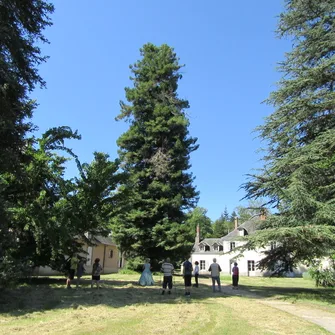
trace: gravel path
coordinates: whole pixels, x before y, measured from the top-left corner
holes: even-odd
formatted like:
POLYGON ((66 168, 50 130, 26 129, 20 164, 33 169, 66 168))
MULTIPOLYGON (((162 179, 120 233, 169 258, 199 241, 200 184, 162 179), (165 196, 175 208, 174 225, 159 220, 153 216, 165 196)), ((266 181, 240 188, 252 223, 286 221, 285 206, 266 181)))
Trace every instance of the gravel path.
POLYGON ((261 303, 269 306, 286 312, 291 314, 302 318, 308 321, 318 325, 330 332, 335 334, 335 313, 328 312, 323 310, 316 307, 307 306, 303 306, 295 304, 288 302, 276 300, 266 299, 254 293, 246 291, 242 289, 236 290, 232 290, 230 285, 222 286, 222 290, 224 294, 235 296, 243 296, 251 298, 258 299, 261 303))

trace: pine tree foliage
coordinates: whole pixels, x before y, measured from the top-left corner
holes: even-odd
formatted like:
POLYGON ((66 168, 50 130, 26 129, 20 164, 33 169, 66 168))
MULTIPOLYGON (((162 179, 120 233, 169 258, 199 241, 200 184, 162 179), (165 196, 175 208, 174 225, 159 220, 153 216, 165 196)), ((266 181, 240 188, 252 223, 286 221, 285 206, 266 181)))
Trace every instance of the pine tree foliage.
POLYGON ((326 255, 335 248, 335 113, 335 94, 334 90, 335 74, 335 2, 331 0, 286 0, 286 12, 280 15, 278 31, 279 37, 293 37, 293 48, 280 65, 283 76, 276 91, 272 93, 267 101, 275 110, 258 129, 260 136, 267 145, 263 168, 256 174, 250 176, 250 180, 244 185, 249 199, 264 197, 269 199, 268 205, 275 207, 279 213, 266 220, 262 230, 251 239, 249 246, 253 247, 266 244, 270 241, 279 241, 278 247, 268 252, 265 258, 260 264, 260 268, 274 268, 280 259, 284 272, 303 260, 311 264, 318 258, 326 255))
MULTIPOLYGON (((15 191, 18 182, 24 183, 27 177, 25 167, 31 163, 33 159, 28 149, 31 141, 27 138, 29 133, 35 129, 30 120, 37 104, 29 98, 28 93, 38 84, 45 85, 43 79, 39 76, 37 66, 47 59, 41 53, 37 43, 47 41, 42 33, 45 28, 52 24, 48 16, 53 12, 53 6, 46 1, 38 0, 27 1, 13 0, 2 0, 0 4, 0 130, 0 255, 0 268, 5 270, 1 271, 0 278, 7 273, 20 273, 20 260, 13 258, 11 251, 17 241, 12 230, 13 226, 11 208, 15 207, 18 198, 24 197, 24 193, 15 191), (16 271, 9 271, 13 263, 16 271)), ((24 192, 30 191, 28 187, 23 187, 24 192)))
POLYGON ((28 95, 38 85, 43 87, 45 83, 38 72, 38 66, 48 58, 42 55, 38 44, 48 42, 43 34, 44 29, 51 25, 50 15, 54 8, 48 1, 38 0, 0 0, 0 7, 0 226, 0 286, 25 273, 35 266, 47 265, 60 270, 65 256, 81 249, 80 240, 85 240, 85 233, 96 234, 107 234, 110 216, 114 213, 117 200, 116 190, 119 178, 117 174, 118 162, 110 161, 107 154, 95 153, 92 164, 81 164, 75 153, 65 145, 65 141, 72 139, 80 139, 80 135, 68 127, 54 127, 44 133, 41 138, 36 138, 31 134, 36 128, 30 120, 37 105, 28 95), (73 180, 64 178, 66 157, 61 154, 62 152, 76 161, 81 176, 73 180))
POLYGON ((184 111, 189 108, 189 102, 179 98, 177 93, 178 82, 182 77, 180 70, 182 66, 172 48, 166 45, 158 47, 152 44, 145 44, 141 50, 141 60, 130 66, 132 74, 133 88, 125 88, 128 104, 120 102, 121 112, 117 119, 123 119, 129 122, 129 128, 118 140, 120 162, 126 177, 125 181, 119 189, 127 197, 123 207, 123 214, 118 215, 113 225, 113 231, 124 251, 131 252, 141 256, 161 259, 168 255, 173 257, 183 249, 183 234, 188 234, 188 227, 184 224, 185 216, 185 210, 194 207, 197 201, 197 193, 192 183, 194 179, 189 171, 190 165, 189 161, 190 153, 198 148, 197 139, 189 136, 188 128, 189 122, 184 111))
POLYGON ((3 0, 0 4, 0 102, 1 109, 0 118, 0 174, 3 169, 12 169, 12 165, 17 165, 20 160, 25 159, 21 148, 25 145, 25 135, 34 128, 29 119, 32 117, 33 111, 36 106, 35 102, 30 100, 28 96, 28 91, 32 91, 37 84, 44 86, 45 83, 38 73, 37 66, 48 58, 42 55, 40 49, 37 44, 41 42, 48 42, 42 33, 45 28, 51 25, 49 16, 54 10, 54 6, 46 1, 38 0, 27 1, 15 0, 3 0))

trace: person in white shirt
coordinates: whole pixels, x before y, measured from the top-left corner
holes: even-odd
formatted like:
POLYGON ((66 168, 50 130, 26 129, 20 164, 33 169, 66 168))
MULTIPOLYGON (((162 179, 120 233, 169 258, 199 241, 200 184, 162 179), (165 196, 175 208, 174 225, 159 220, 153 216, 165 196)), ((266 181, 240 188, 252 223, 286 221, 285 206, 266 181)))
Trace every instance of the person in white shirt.
POLYGON ((210 266, 208 271, 211 272, 212 284, 212 288, 214 293, 216 291, 215 288, 215 282, 217 282, 219 292, 221 292, 220 276, 220 272, 222 271, 219 264, 216 263, 216 258, 213 258, 213 262, 210 266))
POLYGON ((164 263, 163 262, 161 269, 161 273, 162 271, 164 276, 163 281, 163 286, 162 295, 166 294, 165 293, 166 288, 168 287, 168 294, 171 294, 171 292, 173 285, 172 280, 172 276, 174 269, 173 265, 170 263, 170 259, 168 257, 164 263))
POLYGON ((195 262, 194 273, 195 283, 195 287, 198 287, 199 270, 199 262, 197 261, 195 262))

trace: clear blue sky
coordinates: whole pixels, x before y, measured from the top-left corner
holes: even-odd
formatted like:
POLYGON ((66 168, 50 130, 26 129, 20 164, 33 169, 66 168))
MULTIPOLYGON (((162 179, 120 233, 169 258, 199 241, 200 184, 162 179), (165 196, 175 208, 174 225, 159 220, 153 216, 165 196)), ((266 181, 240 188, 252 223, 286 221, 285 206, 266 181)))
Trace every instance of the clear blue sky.
MULTIPOLYGON (((119 100, 124 99, 124 87, 129 86, 130 65, 140 58, 139 49, 144 43, 151 42, 158 45, 165 43, 175 48, 181 62, 186 65, 183 78, 180 83, 179 95, 189 100, 190 135, 198 138, 200 148, 191 155, 192 171, 196 177, 195 184, 200 192, 199 205, 208 209, 208 216, 215 221, 227 206, 229 213, 237 206, 246 202, 239 202, 245 193, 238 188, 246 179, 245 175, 260 166, 260 155, 256 153, 261 144, 252 131, 258 125, 262 124, 265 116, 272 112, 272 108, 261 103, 275 87, 280 75, 276 70, 277 63, 284 58, 284 52, 290 50, 290 42, 277 39, 275 35, 277 17, 283 10, 283 1, 277 0, 235 1, 212 0, 207 2, 198 0, 169 1, 147 0, 124 0, 74 1, 54 0, 55 12, 52 17, 54 25, 44 33, 52 44, 42 46, 42 52, 50 56, 47 63, 40 67, 40 73, 47 83, 47 89, 34 91, 32 95, 40 103, 32 121, 40 127, 40 133, 53 126, 67 125, 79 130, 83 140, 67 143, 79 156, 82 162, 91 162, 94 151, 108 152, 113 160, 117 155, 116 139, 127 129, 127 124, 113 120, 119 112, 119 100)), ((66 176, 74 176, 77 172, 74 164, 70 164, 66 176)))

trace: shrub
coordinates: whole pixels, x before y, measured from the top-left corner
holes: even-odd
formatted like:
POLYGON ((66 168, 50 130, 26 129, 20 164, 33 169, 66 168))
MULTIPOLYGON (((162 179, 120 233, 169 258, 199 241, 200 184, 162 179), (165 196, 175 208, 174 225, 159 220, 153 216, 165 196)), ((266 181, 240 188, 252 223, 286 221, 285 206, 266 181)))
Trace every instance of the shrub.
POLYGON ((335 270, 330 268, 323 269, 317 268, 310 268, 309 272, 311 276, 315 281, 317 287, 321 286, 324 287, 335 287, 335 270))
POLYGON ((139 274, 139 272, 129 269, 125 268, 124 269, 120 269, 118 272, 118 274, 139 274))
POLYGON ((24 260, 19 261, 8 257, 3 257, 0 261, 0 287, 5 287, 12 286, 16 284, 20 278, 29 277, 32 273, 32 265, 28 262, 24 260))

